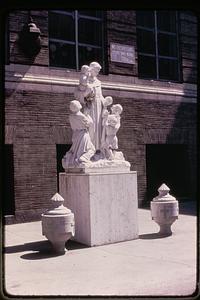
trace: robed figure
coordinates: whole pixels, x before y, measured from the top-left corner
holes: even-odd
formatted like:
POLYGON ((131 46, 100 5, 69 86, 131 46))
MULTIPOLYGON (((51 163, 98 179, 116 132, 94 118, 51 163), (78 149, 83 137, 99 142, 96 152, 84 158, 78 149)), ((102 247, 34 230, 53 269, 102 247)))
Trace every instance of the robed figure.
POLYGON ((86 163, 90 161, 91 157, 93 156, 95 152, 95 148, 91 140, 89 132, 89 128, 93 123, 93 122, 90 116, 86 116, 80 111, 82 107, 79 101, 75 100, 74 100, 70 102, 70 107, 71 113, 69 117, 70 125, 72 129, 72 145, 70 149, 65 155, 62 160, 63 169, 64 168, 68 168, 76 166, 78 166, 82 163, 86 163))
POLYGON ((93 120, 93 124, 89 128, 89 132, 91 139, 96 151, 101 149, 102 126, 102 112, 104 100, 102 93, 101 82, 97 79, 97 75, 98 75, 101 69, 100 63, 95 62, 91 62, 88 71, 85 66, 85 71, 87 70, 88 73, 83 74, 83 77, 82 76, 78 87, 75 92, 76 98, 82 103, 83 107, 83 113, 90 116, 93 120), (83 91, 82 77, 84 80, 85 88, 83 91), (87 79, 87 84, 85 83, 87 79))

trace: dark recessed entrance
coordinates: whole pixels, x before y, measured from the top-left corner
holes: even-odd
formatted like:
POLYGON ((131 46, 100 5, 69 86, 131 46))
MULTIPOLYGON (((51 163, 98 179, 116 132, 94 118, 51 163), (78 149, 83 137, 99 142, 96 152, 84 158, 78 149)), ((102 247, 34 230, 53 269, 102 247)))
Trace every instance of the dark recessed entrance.
POLYGON ((3 184, 3 215, 14 215, 15 213, 15 207, 14 188, 14 166, 13 149, 13 145, 11 144, 6 144, 5 146, 4 144, 3 163, 4 167, 3 184))
POLYGON ((170 189, 170 193, 175 196, 178 200, 189 199, 189 165, 187 149, 187 145, 173 144, 147 144, 146 147, 146 161, 147 183, 147 202, 151 201, 153 197, 157 196, 157 190, 162 183, 164 183, 168 185, 170 189))
POLYGON ((59 192, 59 174, 60 172, 64 172, 64 170, 62 166, 62 159, 63 157, 70 148, 72 146, 68 144, 57 144, 56 147, 57 163, 57 189, 59 192))

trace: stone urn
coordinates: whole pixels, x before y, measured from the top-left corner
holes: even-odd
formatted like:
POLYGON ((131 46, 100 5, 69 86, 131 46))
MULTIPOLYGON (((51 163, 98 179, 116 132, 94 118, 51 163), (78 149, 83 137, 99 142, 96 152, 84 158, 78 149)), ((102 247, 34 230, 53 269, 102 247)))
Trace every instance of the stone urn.
POLYGON ((42 214, 42 233, 51 243, 55 252, 62 254, 64 254, 66 250, 65 245, 65 244, 75 233, 75 228, 74 215, 71 211, 71 210, 63 206, 64 198, 63 200, 62 196, 57 193, 51 199, 54 209, 49 210, 42 214))
POLYGON ((178 220, 179 209, 178 202, 175 197, 169 194, 170 189, 167 185, 163 183, 158 189, 159 195, 152 200, 151 203, 151 212, 152 218, 160 227, 159 235, 165 236, 172 235, 171 226, 175 221, 177 218, 178 220))

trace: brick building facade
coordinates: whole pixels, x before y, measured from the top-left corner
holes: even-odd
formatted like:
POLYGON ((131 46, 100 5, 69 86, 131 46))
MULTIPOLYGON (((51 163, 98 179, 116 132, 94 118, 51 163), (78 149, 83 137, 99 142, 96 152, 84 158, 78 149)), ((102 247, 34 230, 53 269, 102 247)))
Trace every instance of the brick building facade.
MULTIPOLYGON (((144 19, 141 11, 105 11, 101 12, 102 19, 98 18, 99 14, 91 17, 91 13, 80 12, 79 18, 83 14, 82 20, 94 20, 101 23, 103 27, 100 46, 77 46, 75 42, 65 42, 68 48, 73 46, 79 58, 74 61, 75 67, 60 66, 60 55, 63 55, 63 61, 73 63, 70 56, 66 58, 64 52, 58 52, 56 62, 54 51, 63 45, 54 35, 57 25, 58 11, 43 11, 11 11, 8 17, 7 46, 5 73, 5 159, 6 163, 5 182, 5 201, 4 214, 8 223, 37 220, 42 212, 49 206, 49 200, 59 188, 57 177, 61 169, 61 157, 71 145, 71 131, 68 118, 69 112, 69 101, 74 99, 73 93, 75 87, 78 83, 80 66, 83 62, 100 61, 103 66, 103 72, 98 76, 102 82, 103 96, 111 95, 116 103, 120 103, 124 110, 122 115, 121 126, 118 136, 120 149, 131 164, 131 169, 138 171, 138 184, 139 206, 149 202, 159 186, 163 182, 169 185, 172 193, 181 201, 195 199, 196 191, 196 109, 197 38, 197 18, 191 11, 178 11, 171 23, 170 28, 166 29, 163 18, 159 19, 159 12, 152 11, 152 15, 144 19), (23 25, 27 23, 29 14, 41 32, 41 51, 33 57, 25 55, 19 46, 19 34, 22 29, 23 25), (111 43, 132 46, 135 52, 135 63, 117 62, 111 58, 111 43), (155 53, 150 54, 151 34, 155 40, 155 53), (170 48, 168 56, 162 55, 173 41, 175 46, 170 48), (50 25, 50 15, 54 22, 50 25), (176 31, 172 28, 176 21, 176 31), (177 77, 169 78, 176 73, 177 77), (156 62, 154 70, 152 63, 156 62), (165 70, 169 71, 165 77, 165 70), (88 55, 87 51, 93 54, 88 55)), ((65 14, 73 17, 79 14, 78 10, 65 14)), ((65 30, 70 30, 70 22, 65 30)), ((78 31, 79 37, 82 31, 78 31)))

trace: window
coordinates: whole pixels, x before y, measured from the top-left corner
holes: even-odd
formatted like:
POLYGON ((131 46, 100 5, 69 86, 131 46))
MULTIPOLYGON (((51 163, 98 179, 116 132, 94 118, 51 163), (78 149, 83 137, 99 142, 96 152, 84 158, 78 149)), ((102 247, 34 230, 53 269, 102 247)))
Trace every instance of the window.
POLYGON ((180 78, 178 47, 177 12, 173 11, 137 11, 136 15, 137 29, 137 36, 138 58, 138 69, 139 77, 155 79, 160 80, 179 81, 180 78))
POLYGON ((87 64, 93 61, 98 61, 104 70, 103 48, 104 50, 103 37, 103 13, 100 11, 79 11, 75 10, 61 11, 54 10, 49 12, 49 44, 50 62, 50 66, 67 68, 79 70, 83 64, 87 64))

